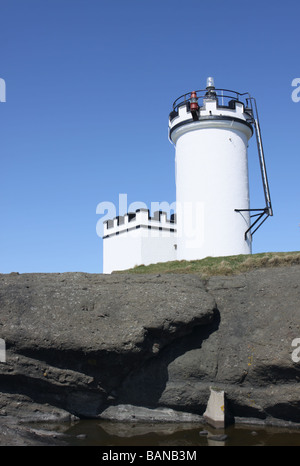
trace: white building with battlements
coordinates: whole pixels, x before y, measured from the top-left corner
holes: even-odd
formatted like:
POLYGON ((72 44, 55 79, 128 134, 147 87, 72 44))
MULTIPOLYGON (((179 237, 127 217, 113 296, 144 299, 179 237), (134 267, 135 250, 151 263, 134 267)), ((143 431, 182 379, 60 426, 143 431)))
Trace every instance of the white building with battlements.
POLYGON ((172 261, 176 260, 176 225, 174 213, 169 220, 165 212, 157 212, 151 217, 148 209, 139 209, 133 213, 129 213, 123 216, 119 216, 111 220, 107 220, 104 224, 103 242, 104 246, 103 251, 103 273, 111 273, 112 271, 125 270, 141 264, 148 265, 154 263, 172 261))

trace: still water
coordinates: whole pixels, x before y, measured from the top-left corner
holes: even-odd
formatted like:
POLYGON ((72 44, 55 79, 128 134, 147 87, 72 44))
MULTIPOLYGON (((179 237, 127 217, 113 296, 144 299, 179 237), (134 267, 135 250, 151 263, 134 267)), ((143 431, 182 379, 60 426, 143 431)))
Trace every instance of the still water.
POLYGON ((234 425, 224 429, 215 429, 202 425, 189 424, 131 423, 121 423, 108 421, 90 420, 86 421, 82 420, 73 424, 54 429, 64 434, 62 439, 70 445, 83 446, 179 446, 184 447, 195 446, 300 446, 300 429, 238 425, 234 425), (219 440, 211 438, 213 436, 219 436, 219 440), (224 434, 226 439, 220 440, 224 434))

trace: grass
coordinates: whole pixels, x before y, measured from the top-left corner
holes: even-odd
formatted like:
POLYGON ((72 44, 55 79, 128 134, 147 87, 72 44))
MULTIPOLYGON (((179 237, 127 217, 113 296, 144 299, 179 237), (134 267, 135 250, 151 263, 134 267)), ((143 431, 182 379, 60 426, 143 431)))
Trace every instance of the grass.
POLYGON ((222 257, 208 257, 201 260, 184 261, 176 261, 154 264, 146 266, 144 265, 137 266, 133 268, 119 273, 147 274, 154 273, 172 273, 195 274, 200 275, 204 278, 219 275, 233 275, 249 271, 257 268, 268 267, 288 266, 293 265, 300 264, 300 251, 293 252, 272 252, 249 255, 242 255, 222 257))

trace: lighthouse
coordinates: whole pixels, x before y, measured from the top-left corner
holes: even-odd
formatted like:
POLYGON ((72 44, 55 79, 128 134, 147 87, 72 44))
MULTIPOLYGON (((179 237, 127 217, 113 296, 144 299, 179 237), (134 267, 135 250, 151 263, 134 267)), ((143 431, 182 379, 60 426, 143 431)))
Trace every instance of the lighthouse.
POLYGON ((105 221, 103 232, 103 273, 109 273, 118 270, 125 270, 142 264, 146 265, 177 260, 196 260, 211 256, 228 256, 244 254, 251 254, 253 235, 266 219, 273 214, 257 107, 255 99, 249 94, 215 87, 213 77, 208 77, 205 89, 188 92, 177 98, 169 115, 169 140, 175 146, 176 211, 168 217, 168 212, 158 211, 151 212, 147 207, 105 221), (264 207, 252 206, 250 201, 248 167, 248 144, 255 134, 256 138, 263 190, 265 200, 264 207))
POLYGON ((177 260, 186 260, 201 259, 208 256, 227 256, 251 253, 253 228, 259 221, 263 222, 272 212, 267 178, 256 105, 250 95, 224 89, 215 89, 214 78, 208 77, 205 90, 191 92, 176 99, 169 117, 169 138, 175 148, 176 211, 177 217, 177 260), (256 133, 261 167, 266 206, 259 209, 251 209, 250 204, 248 168, 248 142, 256 133))

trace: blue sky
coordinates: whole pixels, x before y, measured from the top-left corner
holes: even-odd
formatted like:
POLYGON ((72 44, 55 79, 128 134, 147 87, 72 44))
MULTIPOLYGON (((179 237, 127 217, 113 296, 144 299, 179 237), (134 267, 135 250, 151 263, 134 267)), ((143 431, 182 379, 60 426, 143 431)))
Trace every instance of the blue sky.
MULTIPOLYGON (((268 1, 216 0, 212 2, 195 0, 1 0, 0 57, 0 76, 6 82, 6 102, 0 102, 0 155, 1 159, 0 186, 0 272, 56 272, 79 271, 94 273, 102 272, 102 239, 97 235, 96 226, 101 216, 95 212, 98 204, 107 201, 118 204, 119 193, 127 193, 128 204, 141 200, 150 207, 151 202, 175 202, 174 149, 168 140, 168 117, 173 101, 182 94, 191 90, 204 88, 207 76, 214 76, 216 87, 251 93, 257 100, 274 214, 254 235, 253 252, 300 250, 300 185, 299 180, 300 102, 292 101, 292 79, 300 78, 299 59, 299 24, 300 4, 296 1, 268 1)), ((253 138, 249 150, 251 207, 264 206, 255 142, 253 138)))

